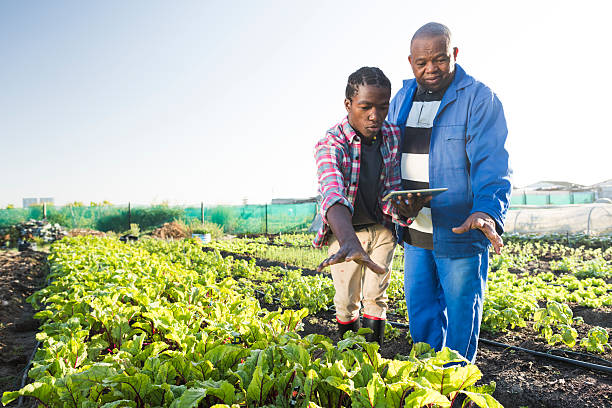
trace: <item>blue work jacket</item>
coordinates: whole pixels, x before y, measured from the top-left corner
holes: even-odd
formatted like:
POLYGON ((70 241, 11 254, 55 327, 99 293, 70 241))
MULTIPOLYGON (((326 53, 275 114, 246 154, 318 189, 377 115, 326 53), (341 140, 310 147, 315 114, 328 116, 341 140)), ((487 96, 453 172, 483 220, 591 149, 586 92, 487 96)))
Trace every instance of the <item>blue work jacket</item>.
MULTIPOLYGON (((463 234, 454 234, 451 229, 460 226, 471 213, 479 211, 489 214, 495 221, 497 233, 502 234, 511 191, 509 156, 505 147, 507 128, 501 102, 489 88, 466 73, 457 63, 454 78, 444 94, 433 123, 429 153, 429 188, 449 188, 445 192, 434 197, 430 203, 433 228, 434 255, 441 257, 465 257, 480 253, 491 243, 480 230, 471 230, 463 234)), ((403 81, 403 86, 391 101, 387 121, 400 126, 402 146, 408 116, 417 86, 415 78, 403 81)), ((402 242, 404 228, 398 226, 398 242, 402 242)))

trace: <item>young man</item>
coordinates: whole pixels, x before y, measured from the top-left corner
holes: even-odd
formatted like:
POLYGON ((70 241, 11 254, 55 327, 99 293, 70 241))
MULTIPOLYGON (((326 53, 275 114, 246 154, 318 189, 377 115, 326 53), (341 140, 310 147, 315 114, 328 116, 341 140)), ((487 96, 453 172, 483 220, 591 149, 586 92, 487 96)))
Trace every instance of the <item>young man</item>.
POLYGON ((503 244, 501 236, 511 191, 509 159, 505 147, 507 128, 502 106, 496 95, 486 86, 467 74, 456 62, 458 49, 452 46, 450 30, 440 23, 429 23, 418 29, 411 40, 409 61, 415 78, 406 81, 391 103, 388 121, 400 127, 402 133, 401 152, 402 187, 406 189, 447 187, 447 191, 433 198, 428 206, 422 209, 410 227, 399 229, 400 240, 405 245, 405 289, 411 333, 414 342, 426 342, 438 350, 445 346, 457 351, 470 361, 475 362, 488 266, 488 247, 491 243, 498 254, 503 244))
POLYGON ((360 304, 364 305, 363 326, 374 330, 366 339, 382 344, 386 320, 387 300, 386 291, 390 277, 390 265, 395 247, 394 222, 404 226, 410 225, 407 218, 416 215, 422 206, 421 198, 397 204, 381 200, 388 192, 401 189, 401 180, 397 163, 399 152, 399 129, 384 120, 388 112, 391 89, 391 83, 379 68, 363 67, 349 76, 344 103, 348 115, 342 121, 327 131, 326 136, 316 144, 315 151, 320 193, 322 197, 321 214, 324 222, 313 243, 315 247, 320 247, 329 241, 329 257, 321 263, 318 270, 330 265, 336 293, 334 299, 340 337, 348 330, 358 331, 360 324, 360 304))

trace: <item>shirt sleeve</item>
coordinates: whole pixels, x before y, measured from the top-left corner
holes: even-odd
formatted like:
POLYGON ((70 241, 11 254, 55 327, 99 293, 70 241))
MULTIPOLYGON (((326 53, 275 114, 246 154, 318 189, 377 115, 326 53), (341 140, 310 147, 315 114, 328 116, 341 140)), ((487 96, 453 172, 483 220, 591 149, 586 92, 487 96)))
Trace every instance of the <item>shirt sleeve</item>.
POLYGON ((502 105, 496 95, 490 92, 486 97, 475 103, 468 120, 466 150, 470 164, 470 175, 474 197, 473 206, 471 212, 485 212, 495 220, 497 233, 502 235, 504 227, 504 220, 508 207, 512 187, 510 178, 512 173, 509 163, 509 155, 505 147, 508 131, 502 105))
POLYGON ((315 147, 315 156, 320 194, 322 198, 320 208, 320 212, 324 223, 328 224, 326 215, 331 206, 337 203, 344 205, 353 213, 354 209, 347 197, 344 177, 341 166, 341 162, 342 152, 339 146, 327 140, 321 140, 315 147))

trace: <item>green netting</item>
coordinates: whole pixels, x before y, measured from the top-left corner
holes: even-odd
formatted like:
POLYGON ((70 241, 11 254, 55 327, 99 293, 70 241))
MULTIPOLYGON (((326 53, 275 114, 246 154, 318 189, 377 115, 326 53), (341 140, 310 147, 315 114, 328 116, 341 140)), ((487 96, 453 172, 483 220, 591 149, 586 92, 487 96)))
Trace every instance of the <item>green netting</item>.
MULTIPOLYGON (((104 231, 112 230, 118 232, 128 230, 130 223, 138 224, 141 230, 159 226, 166 222, 178 219, 187 221, 200 220, 202 216, 204 221, 212 222, 222 226, 226 232, 235 234, 248 233, 271 233, 306 232, 309 228, 317 210, 316 203, 304 203, 300 204, 253 205, 239 206, 191 207, 171 207, 163 206, 141 207, 132 207, 128 218, 128 206, 109 206, 81 207, 67 206, 61 207, 47 206, 47 219, 52 223, 57 223, 68 228, 89 228, 104 231)), ((0 210, 0 227, 12 225, 31 219, 43 219, 42 205, 23 209, 8 209, 0 210)))
POLYGON ((591 192, 576 192, 578 193, 573 193, 573 203, 578 204, 587 203, 591 203, 595 201, 595 193, 591 192))
MULTIPOLYGON (((204 221, 212 222, 223 226, 225 231, 233 234, 252 233, 271 233, 306 232, 310 226, 317 210, 316 203, 296 204, 253 205, 239 206, 220 206, 203 208, 204 221)), ((201 208, 185 208, 185 218, 190 219, 201 219, 201 208)))
POLYGON ((529 205, 547 205, 549 200, 549 196, 545 194, 539 195, 532 194, 528 194, 527 196, 526 194, 526 204, 529 205))
POLYGON ((526 198, 525 194, 512 194, 510 203, 511 207, 513 205, 525 205, 526 203, 525 198, 526 198))
POLYGON ((513 194, 511 197, 511 205, 560 205, 593 203, 595 201, 596 197, 594 192, 570 192, 550 191, 552 192, 525 193, 513 194))
POLYGON ((549 195, 549 204, 554 205, 562 205, 571 204, 573 199, 573 193, 569 192, 551 192, 549 195))

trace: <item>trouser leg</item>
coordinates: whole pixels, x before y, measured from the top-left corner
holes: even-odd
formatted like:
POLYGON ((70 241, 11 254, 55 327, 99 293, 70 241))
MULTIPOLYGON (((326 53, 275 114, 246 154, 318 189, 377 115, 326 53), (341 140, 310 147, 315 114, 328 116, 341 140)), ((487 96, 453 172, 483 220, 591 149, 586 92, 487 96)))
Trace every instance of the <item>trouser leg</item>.
POLYGON ((464 258, 437 258, 436 262, 447 307, 448 325, 445 346, 457 351, 469 361, 474 362, 475 360, 483 308, 484 296, 488 267, 488 250, 481 254, 464 258))
POLYGON ((371 246, 368 253, 373 261, 387 270, 385 274, 377 274, 366 268, 364 271, 363 290, 363 298, 362 303, 364 308, 363 323, 363 327, 370 328, 373 332, 366 335, 366 341, 377 342, 382 346, 385 331, 386 319, 386 312, 388 308, 388 298, 386 291, 389 284, 392 271, 392 263, 395 246, 395 240, 391 231, 381 225, 377 225, 371 228, 371 246))
MULTIPOLYGON (((358 319, 361 299, 363 266, 351 261, 332 265, 330 267, 335 290, 334 303, 336 310, 336 317, 338 322, 346 324, 352 323, 358 319)), ((339 247, 339 243, 335 237, 331 236, 329 242, 329 248, 328 253, 330 256, 338 251, 339 247)), ((357 232, 357 237, 365 248, 367 247, 369 238, 366 230, 357 232)))
POLYGON ((446 306, 443 292, 438 277, 438 273, 433 255, 433 251, 404 244, 405 257, 404 274, 404 286, 409 319, 409 330, 414 342, 425 342, 438 351, 443 347, 446 334, 447 325, 446 306))
POLYGON ((363 298, 362 302, 364 310, 364 317, 376 320, 379 319, 386 319, 386 313, 388 306, 388 298, 386 291, 389 285, 391 273, 391 265, 395 248, 395 240, 391 231, 379 224, 366 229, 370 235, 370 246, 366 250, 371 259, 376 263, 386 269, 386 274, 379 274, 372 272, 369 268, 364 268, 363 283, 363 298))

